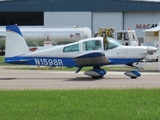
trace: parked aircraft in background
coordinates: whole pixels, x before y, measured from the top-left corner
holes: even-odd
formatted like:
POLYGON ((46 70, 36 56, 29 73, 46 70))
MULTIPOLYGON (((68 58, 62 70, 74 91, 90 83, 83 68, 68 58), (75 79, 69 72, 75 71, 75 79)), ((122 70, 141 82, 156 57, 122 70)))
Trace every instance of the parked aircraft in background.
MULTIPOLYGON (((91 38, 80 40, 76 42, 64 45, 58 45, 50 47, 43 47, 43 49, 38 47, 36 49, 32 50, 28 47, 26 43, 20 30, 17 25, 6 26, 6 42, 5 46, 6 50, 5 55, 5 63, 18 64, 30 65, 47 66, 61 66, 72 67, 76 67, 79 69, 75 72, 77 73, 84 67, 91 66, 94 68, 90 70, 83 73, 95 79, 101 78, 106 74, 106 70, 100 68, 105 65, 110 65, 125 64, 134 67, 132 63, 138 62, 146 57, 147 54, 152 52, 156 52, 156 48, 154 47, 138 46, 123 46, 115 40, 112 38, 108 38, 107 43, 107 48, 104 48, 105 44, 104 39, 101 37, 91 38)), ((141 75, 140 71, 136 70, 133 70, 125 72, 125 76, 126 75, 132 78, 136 78, 141 76, 141 75)))

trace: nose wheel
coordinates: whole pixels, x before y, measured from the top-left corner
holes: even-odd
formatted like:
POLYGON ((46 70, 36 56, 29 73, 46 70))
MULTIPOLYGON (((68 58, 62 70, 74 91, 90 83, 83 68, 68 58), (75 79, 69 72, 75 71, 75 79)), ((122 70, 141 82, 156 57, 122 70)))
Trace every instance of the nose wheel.
POLYGON ((126 64, 129 66, 134 67, 138 70, 131 70, 124 73, 124 74, 132 79, 136 79, 136 78, 141 76, 141 75, 140 71, 138 67, 133 65, 134 64, 128 64, 130 65, 126 64))

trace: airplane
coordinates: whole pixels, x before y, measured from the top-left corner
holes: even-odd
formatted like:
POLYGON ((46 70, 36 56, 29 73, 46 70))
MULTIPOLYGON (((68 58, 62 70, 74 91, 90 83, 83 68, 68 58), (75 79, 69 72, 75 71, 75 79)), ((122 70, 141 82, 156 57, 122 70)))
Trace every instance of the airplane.
MULTIPOLYGON (((58 45, 50 47, 36 47, 38 48, 32 50, 28 47, 22 34, 18 26, 16 25, 9 25, 11 26, 6 26, 6 42, 5 46, 6 50, 5 55, 5 63, 18 64, 28 65, 45 66, 59 66, 72 67, 76 67, 78 68, 76 72, 74 73, 78 73, 83 67, 87 67, 90 66, 94 68, 90 70, 85 72, 84 73, 84 74, 90 76, 94 79, 98 79, 103 78, 103 77, 106 73, 106 71, 100 67, 107 65, 113 65, 124 64, 129 66, 134 67, 133 63, 138 62, 137 63, 142 60, 146 57, 146 55, 157 51, 155 47, 139 46, 124 46, 112 38, 108 38, 107 40, 108 46, 107 44, 107 49, 105 49, 104 41, 103 37, 98 37, 83 39, 76 42, 71 43, 63 45, 58 45)), ((126 71, 124 74, 129 77, 133 79, 137 79, 136 78, 141 76, 141 74, 138 68, 136 66, 136 70, 134 70, 126 71)))

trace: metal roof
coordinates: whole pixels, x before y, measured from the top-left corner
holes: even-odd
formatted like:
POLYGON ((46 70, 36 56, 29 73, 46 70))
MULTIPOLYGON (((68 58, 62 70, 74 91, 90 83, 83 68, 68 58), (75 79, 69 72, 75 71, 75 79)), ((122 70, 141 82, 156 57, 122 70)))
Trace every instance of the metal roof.
POLYGON ((160 2, 159 2, 155 0, 154 1, 152 0, 8 0, 4 1, 0 1, 0 11, 3 12, 18 12, 22 11, 31 12, 57 11, 85 11, 98 12, 115 11, 119 11, 117 12, 124 11, 160 11, 160 2))

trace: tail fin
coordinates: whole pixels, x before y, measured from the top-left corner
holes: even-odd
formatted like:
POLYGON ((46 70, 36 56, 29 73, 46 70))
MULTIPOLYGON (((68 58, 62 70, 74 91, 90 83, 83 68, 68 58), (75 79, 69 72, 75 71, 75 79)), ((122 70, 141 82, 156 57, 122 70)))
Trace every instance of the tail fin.
POLYGON ((9 25, 11 26, 7 26, 6 29, 6 36, 5 51, 5 57, 11 57, 21 55, 29 52, 29 48, 26 43, 24 38, 18 26, 16 25, 9 25))

